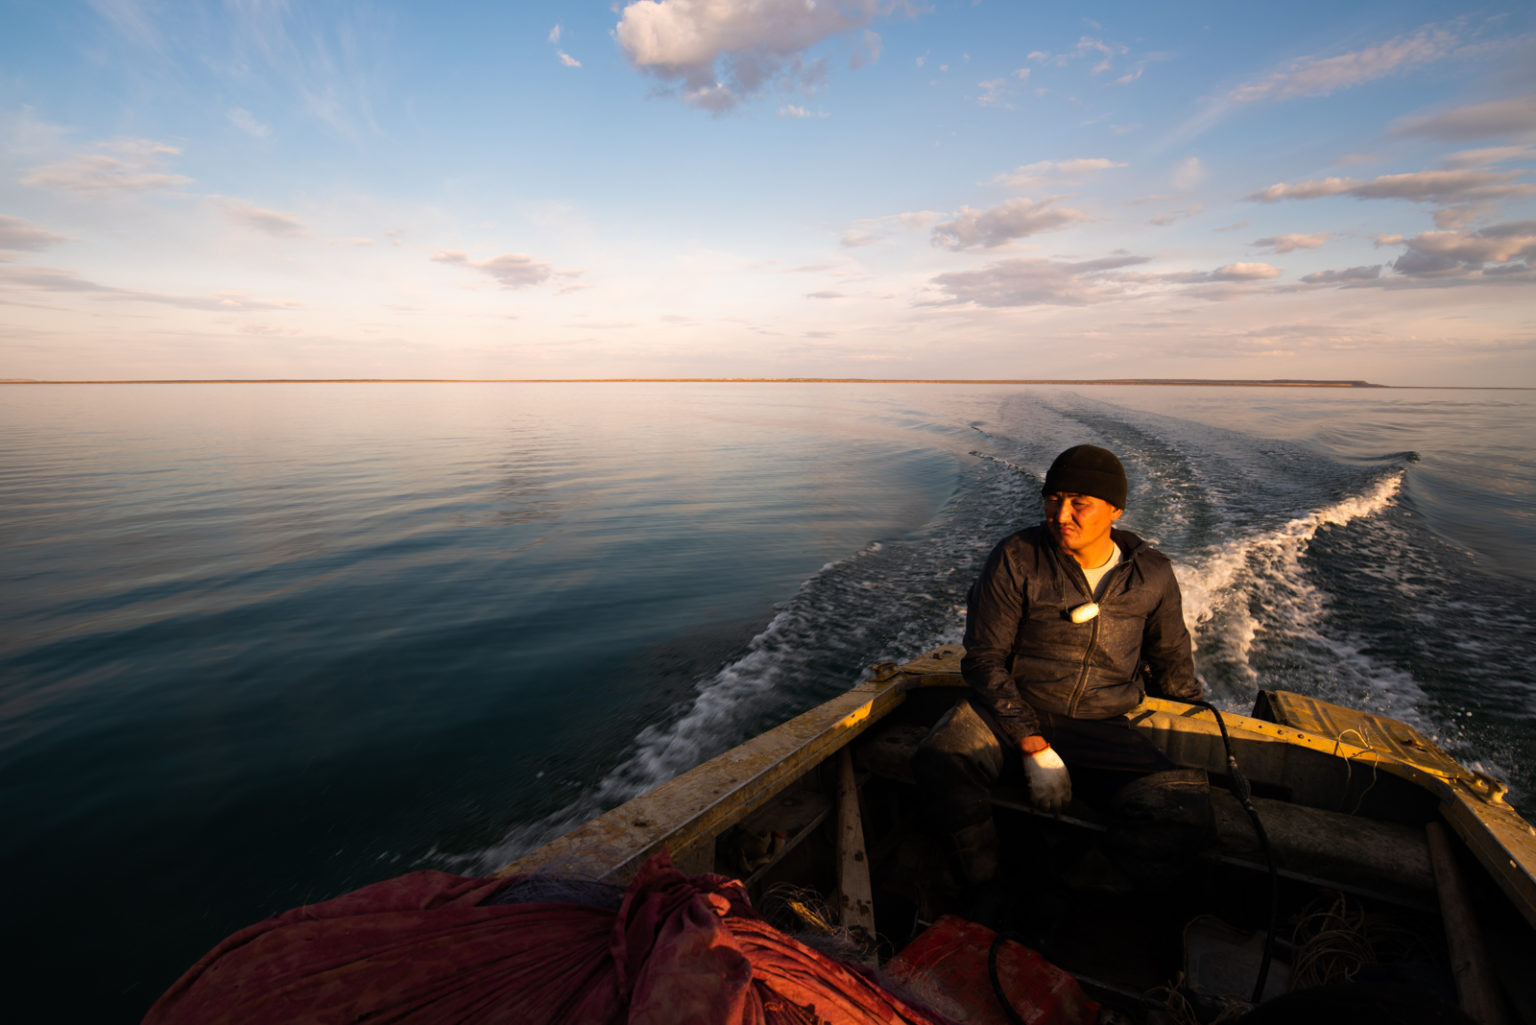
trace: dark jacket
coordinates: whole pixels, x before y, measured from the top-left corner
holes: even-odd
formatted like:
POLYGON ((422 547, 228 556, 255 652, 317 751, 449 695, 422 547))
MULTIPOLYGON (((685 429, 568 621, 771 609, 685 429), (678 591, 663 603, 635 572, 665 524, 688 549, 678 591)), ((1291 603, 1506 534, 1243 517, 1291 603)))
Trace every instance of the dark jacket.
POLYGON ((962 671, 985 717, 1011 746, 1040 731, 1037 710, 1083 719, 1103 719, 1121 715, 1137 705, 1145 692, 1181 700, 1199 699, 1202 690, 1194 675, 1190 638, 1183 620, 1181 594, 1169 559, 1129 532, 1113 530, 1111 536, 1122 550, 1122 559, 1099 584, 1099 616, 1083 624, 1072 623, 1068 610, 1094 600, 1080 565, 1059 547, 1042 524, 1011 535, 996 546, 970 592, 962 671))

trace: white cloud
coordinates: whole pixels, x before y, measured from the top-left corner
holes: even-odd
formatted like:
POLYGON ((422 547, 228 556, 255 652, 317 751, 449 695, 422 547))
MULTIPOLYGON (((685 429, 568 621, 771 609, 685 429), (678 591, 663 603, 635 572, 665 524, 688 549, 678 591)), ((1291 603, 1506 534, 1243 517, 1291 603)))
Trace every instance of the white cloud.
POLYGON ((1271 279, 1277 277, 1281 272, 1276 268, 1266 263, 1244 262, 1237 262, 1219 268, 1211 274, 1211 279, 1221 281, 1245 281, 1271 279))
POLYGON ((1443 230, 1459 230, 1480 221, 1490 220, 1498 216, 1498 204, 1491 202, 1484 202, 1444 207, 1434 212, 1433 219, 1436 227, 1443 230))
POLYGON ((1191 156, 1180 163, 1175 169, 1171 178, 1173 186, 1182 191, 1190 190, 1203 182, 1206 177, 1206 172, 1203 164, 1198 157, 1191 156))
POLYGON ((1456 33, 1434 26, 1427 26, 1410 35, 1399 37, 1378 45, 1329 57, 1303 56, 1292 61, 1285 67, 1261 80, 1241 85, 1231 93, 1229 99, 1239 103, 1321 96, 1392 75, 1401 71, 1445 58, 1454 52, 1458 43, 1456 33))
POLYGON ((1098 61, 1091 69, 1092 74, 1098 74, 1110 70, 1113 58, 1129 52, 1125 46, 1117 44, 1107 44, 1101 40, 1084 36, 1079 39, 1072 56, 1080 58, 1098 56, 1098 61))
POLYGON ((1408 251, 1391 265, 1400 274, 1418 277, 1448 276, 1483 271, 1488 263, 1510 264, 1521 260, 1525 270, 1536 257, 1536 221, 1522 221, 1493 226, 1476 232, 1448 231, 1425 232, 1403 241, 1408 251))
POLYGON ((0 215, 0 250, 40 250, 70 240, 65 237, 50 232, 24 219, 0 215))
POLYGON ((479 271, 497 280, 503 288, 512 289, 541 284, 556 273, 551 264, 537 262, 525 254, 504 254, 482 261, 473 261, 462 251, 438 251, 430 259, 435 262, 458 266, 479 271))
POLYGON ((563 51, 557 51, 557 56, 564 67, 582 67, 581 62, 563 51))
POLYGON ((782 117, 806 119, 811 118, 824 118, 828 116, 825 112, 815 111, 796 105, 786 105, 778 110, 777 116, 782 117))
POLYGON ((271 128, 267 125, 260 122, 247 110, 236 107, 229 110, 226 115, 229 121, 239 129, 254 138, 265 138, 271 135, 271 128))
POLYGON ((180 296, 124 289, 102 284, 82 278, 72 271, 49 267, 0 265, 0 290, 14 289, 23 291, 86 295, 109 301, 126 302, 142 302, 208 312, 228 312, 234 310, 288 310, 301 308, 302 304, 295 301, 276 301, 254 300, 242 293, 217 293, 212 296, 180 296))
POLYGON ((1078 158, 1064 161, 1041 161, 1019 166, 1013 171, 999 177, 996 181, 1014 188, 1035 188, 1048 183, 1066 180, 1077 180, 1095 172, 1128 166, 1124 163, 1104 158, 1078 158))
POLYGON ((1350 196, 1362 199, 1401 199, 1423 202, 1448 202, 1497 199, 1536 195, 1536 185, 1518 183, 1521 172, 1496 172, 1480 170, 1456 170, 1452 171, 1430 171, 1382 176, 1368 181, 1345 178, 1330 178, 1293 184, 1276 184, 1250 195, 1247 199, 1263 202, 1276 202, 1288 199, 1312 199, 1336 196, 1350 196))
POLYGON ((854 71, 878 62, 883 50, 883 41, 881 35, 867 29, 862 35, 862 47, 855 50, 850 59, 849 65, 854 71))
POLYGON ((1504 137, 1525 138, 1536 136, 1536 96, 1522 96, 1455 108, 1442 113, 1406 118, 1393 125, 1392 134, 1399 136, 1420 136, 1455 142, 1504 137))
POLYGON ((979 270, 937 275, 932 282, 947 298, 933 305, 975 304, 986 307, 1012 307, 1042 305, 1082 306, 1123 297, 1128 289, 1113 271, 1146 262, 1144 257, 1124 256, 1074 263, 1037 259, 1018 259, 1002 261, 979 270))
POLYGON ((1460 151, 1449 155, 1442 160, 1442 164, 1449 169, 1462 169, 1472 167, 1483 167, 1520 160, 1528 160, 1536 156, 1536 147, 1520 145, 1488 147, 1460 151))
POLYGON ((237 199, 223 199, 220 204, 228 216, 238 224, 276 237, 297 237, 307 234, 304 225, 296 218, 288 214, 257 207, 248 201, 237 199))
POLYGON ((1157 226, 1165 226, 1172 223, 1195 216, 1204 211, 1203 205, 1197 203, 1187 208, 1163 213, 1151 218, 1148 223, 1157 226))
POLYGON ((35 168, 22 179, 22 184, 47 188, 59 188, 83 193, 135 192, 174 187, 191 183, 194 179, 162 170, 162 158, 180 154, 179 148, 145 139, 123 138, 97 144, 100 152, 78 155, 68 160, 35 168))
POLYGON ((1074 209, 1053 207, 1054 199, 1036 201, 1020 197, 983 211, 977 211, 966 207, 949 221, 936 225, 932 232, 932 244, 956 250, 980 247, 992 248, 1018 238, 1063 228, 1075 222, 1090 220, 1089 215, 1074 209))
POLYGON ((1329 232, 1305 234, 1288 234, 1258 239, 1251 244, 1258 247, 1272 248, 1277 253, 1288 253, 1298 249, 1316 249, 1325 244, 1329 237, 1329 232))
POLYGON ((684 102, 717 112, 728 110, 765 86, 781 78, 805 85, 812 85, 825 73, 821 62, 807 58, 804 53, 821 42, 862 30, 875 18, 905 4, 897 0, 845 0, 841 2, 809 3, 804 0, 635 0, 623 8, 614 35, 634 67, 680 88, 684 102))
POLYGON ((1329 270, 1306 275, 1300 279, 1308 285, 1334 284, 1346 284, 1378 280, 1381 270, 1380 264, 1375 266, 1359 266, 1342 270, 1329 270))
POLYGON ((1123 45, 1106 43, 1102 40, 1082 35, 1072 51, 1056 54, 1040 50, 1030 51, 1027 55, 1027 59, 1038 64, 1047 64, 1058 67, 1065 67, 1071 60, 1097 59, 1090 73, 1096 75, 1111 69, 1114 58, 1128 54, 1128 48, 1123 45))
POLYGON ((562 31, 561 25, 557 23, 550 30, 547 37, 549 43, 553 45, 557 45, 561 37, 562 31))
POLYGON ((1012 109, 1009 100, 1012 95, 1012 83, 1006 78, 997 78, 977 83, 980 93, 976 98, 977 105, 985 107, 998 107, 1004 109, 1012 109))
POLYGON ((161 49, 161 38, 145 5, 137 0, 90 0, 90 6, 100 17, 109 22, 119 34, 137 45, 156 50, 161 49))

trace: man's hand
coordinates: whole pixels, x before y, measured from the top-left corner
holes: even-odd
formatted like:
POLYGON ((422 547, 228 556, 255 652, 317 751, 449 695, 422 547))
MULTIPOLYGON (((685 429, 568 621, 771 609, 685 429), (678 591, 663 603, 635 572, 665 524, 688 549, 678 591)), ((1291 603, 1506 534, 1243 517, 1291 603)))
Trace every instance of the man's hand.
POLYGON ((1020 743, 1032 800, 1035 805, 1045 811, 1058 811, 1070 804, 1071 792, 1070 776, 1064 763, 1042 736, 1034 735, 1024 739, 1020 743))

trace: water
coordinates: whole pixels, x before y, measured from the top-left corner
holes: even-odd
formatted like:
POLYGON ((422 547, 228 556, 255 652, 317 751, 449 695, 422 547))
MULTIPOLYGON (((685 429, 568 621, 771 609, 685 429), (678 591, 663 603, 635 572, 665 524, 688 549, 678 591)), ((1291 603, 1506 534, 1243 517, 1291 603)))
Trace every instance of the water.
POLYGON ((4 926, 28 1000, 57 1011, 62 993, 82 1020, 135 1020, 175 976, 222 936, 270 913, 425 864, 473 874, 495 868, 557 832, 846 687, 869 665, 960 638, 964 592, 993 542, 1038 514, 1039 475, 1058 450, 1087 440, 1119 451, 1134 483, 1124 523, 1174 556, 1208 688, 1221 706, 1246 711, 1260 685, 1296 690, 1406 718, 1464 760, 1512 782, 1514 803, 1530 816, 1536 788, 1536 600, 1536 394, 1523 392, 969 386, 573 384, 569 385, 27 386, 0 389, 0 799, 7 823, 0 854, 12 885, 4 926))

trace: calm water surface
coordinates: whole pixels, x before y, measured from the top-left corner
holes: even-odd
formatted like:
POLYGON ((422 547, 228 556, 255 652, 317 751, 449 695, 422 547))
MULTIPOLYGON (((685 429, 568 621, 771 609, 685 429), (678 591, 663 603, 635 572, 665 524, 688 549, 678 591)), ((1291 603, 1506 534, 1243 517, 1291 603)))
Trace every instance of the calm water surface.
POLYGON ((266 914, 422 865, 485 872, 574 823, 851 684, 867 665, 959 638, 964 592, 991 543, 1037 516, 1040 474, 1059 449, 1087 440, 1119 451, 1134 481, 1125 522, 1175 557, 1207 685, 1221 705, 1246 711, 1258 686, 1281 686, 1409 719, 1461 757, 1509 780, 1528 815, 1535 781, 1536 609, 1536 405, 1530 392, 785 385, 462 385, 40 386, 0 388, 0 797, 8 822, 0 860, 26 887, 9 901, 5 928, 42 1007, 68 992, 86 1019, 134 1021, 182 969, 225 934, 266 914))

